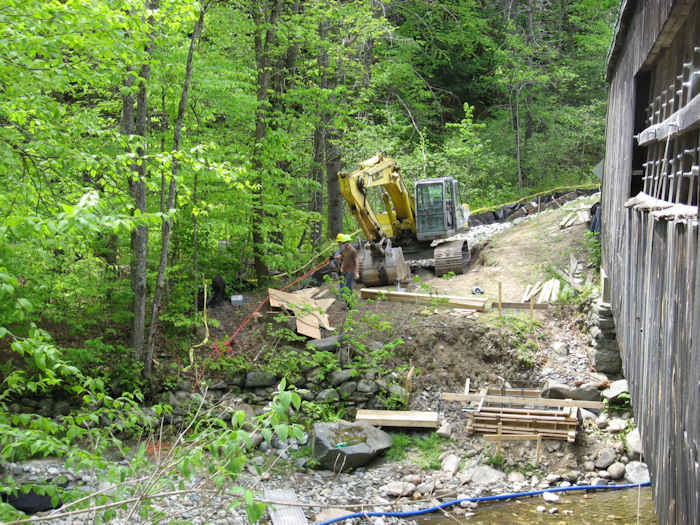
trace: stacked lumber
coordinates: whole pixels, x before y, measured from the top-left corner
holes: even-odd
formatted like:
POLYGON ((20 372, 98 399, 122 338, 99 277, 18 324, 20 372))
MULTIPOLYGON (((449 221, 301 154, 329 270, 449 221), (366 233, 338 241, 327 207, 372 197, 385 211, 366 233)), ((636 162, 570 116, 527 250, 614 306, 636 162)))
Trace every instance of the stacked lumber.
POLYGON ((468 420, 467 429, 468 433, 479 432, 492 434, 521 435, 540 435, 545 438, 564 440, 571 442, 575 441, 578 422, 579 408, 602 408, 604 403, 589 401, 552 399, 535 397, 535 391, 529 390, 521 395, 492 395, 487 388, 478 393, 470 394, 447 393, 441 394, 444 401, 459 401, 478 404, 475 408, 467 408, 468 420))
POLYGON ((559 279, 553 278, 545 282, 539 281, 532 285, 528 285, 522 299, 522 303, 527 303, 533 298, 537 296, 536 302, 539 304, 544 304, 554 302, 556 302, 559 296, 560 288, 560 283, 559 279))
POLYGON ((575 441, 578 422, 578 407, 568 407, 557 410, 547 410, 521 409, 502 407, 481 407, 481 409, 468 411, 467 433, 471 434, 475 432, 488 433, 500 433, 509 435, 538 434, 545 438, 564 440, 571 442, 575 441))
POLYGON ((572 226, 578 224, 584 224, 588 222, 589 218, 589 212, 587 208, 585 209, 580 209, 566 215, 562 220, 559 225, 560 229, 564 229, 572 226))

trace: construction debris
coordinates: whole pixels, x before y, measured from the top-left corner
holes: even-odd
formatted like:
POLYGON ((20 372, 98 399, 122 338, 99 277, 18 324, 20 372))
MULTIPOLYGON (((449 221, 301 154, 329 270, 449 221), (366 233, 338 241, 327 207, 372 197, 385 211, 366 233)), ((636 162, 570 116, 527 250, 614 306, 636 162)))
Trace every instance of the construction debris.
POLYGON ((308 297, 307 294, 296 293, 292 294, 269 288, 268 293, 271 307, 283 308, 292 311, 296 318, 296 331, 300 334, 305 335, 314 339, 320 339, 322 336, 320 329, 322 327, 330 331, 335 330, 331 326, 326 312, 332 302, 324 301, 326 302, 316 301, 308 297))
MULTIPOLYGON (((444 393, 441 398, 446 401, 459 401, 479 404, 474 408, 467 409, 469 419, 467 429, 469 433, 477 432, 494 433, 517 436, 531 436, 513 439, 536 439, 538 435, 546 438, 575 441, 579 408, 603 409, 603 403, 590 401, 553 399, 537 397, 541 393, 535 389, 523 389, 501 388, 500 392, 511 395, 492 395, 500 389, 483 389, 478 393, 470 394, 466 385, 464 393, 444 393), (555 408, 536 408, 534 407, 557 407, 555 408)), ((488 438, 494 440, 499 438, 488 438)))
POLYGON ((584 209, 580 209, 566 215, 562 220, 559 225, 559 229, 564 229, 572 226, 578 224, 584 224, 588 222, 589 218, 589 214, 588 207, 584 209))
POLYGON ((378 289, 374 288, 364 288, 360 290, 360 297, 364 299, 382 299, 392 301, 406 302, 420 304, 433 304, 438 305, 443 304, 458 308, 469 309, 479 311, 485 311, 488 300, 484 298, 480 298, 456 296, 405 292, 378 289))

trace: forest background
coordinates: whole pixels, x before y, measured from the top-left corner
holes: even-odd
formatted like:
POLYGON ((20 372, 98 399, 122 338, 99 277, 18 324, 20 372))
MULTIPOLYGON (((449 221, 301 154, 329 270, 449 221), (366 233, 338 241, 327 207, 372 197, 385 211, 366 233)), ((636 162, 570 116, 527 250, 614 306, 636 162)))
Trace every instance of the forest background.
MULTIPOLYGON (((56 374, 56 363, 89 368, 101 354, 113 362, 111 391, 129 390, 138 376, 150 377, 154 349, 172 334, 186 335, 199 320, 193 306, 197 288, 216 274, 223 275, 231 293, 263 285, 273 275, 300 267, 343 229, 355 229, 338 192, 337 173, 381 151, 397 159, 408 184, 421 177, 453 176, 461 182, 462 199, 473 209, 555 186, 595 181, 591 168, 602 158, 606 101, 603 66, 617 13, 615 0, 440 0, 334 1, 238 0, 0 0, 0 329, 0 353, 28 357, 36 370, 56 374)), ((3 359, 4 402, 31 384, 34 390, 62 380, 50 377, 37 386, 8 359, 3 359)))

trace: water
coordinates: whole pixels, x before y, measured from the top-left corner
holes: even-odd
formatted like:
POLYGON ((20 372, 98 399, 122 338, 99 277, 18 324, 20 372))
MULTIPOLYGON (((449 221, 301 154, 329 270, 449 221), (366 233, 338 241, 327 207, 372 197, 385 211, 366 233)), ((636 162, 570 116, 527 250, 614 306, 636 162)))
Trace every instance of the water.
POLYGON ((490 525, 513 524, 536 525, 659 525, 654 509, 651 488, 647 487, 641 489, 632 489, 617 491, 606 491, 586 494, 581 492, 558 493, 561 499, 555 503, 545 503, 541 496, 525 498, 505 502, 480 503, 470 518, 453 514, 449 516, 434 514, 417 522, 421 525, 454 525, 458 523, 473 525, 490 525), (537 513, 536 507, 543 504, 548 510, 555 507, 559 510, 557 514, 537 513))

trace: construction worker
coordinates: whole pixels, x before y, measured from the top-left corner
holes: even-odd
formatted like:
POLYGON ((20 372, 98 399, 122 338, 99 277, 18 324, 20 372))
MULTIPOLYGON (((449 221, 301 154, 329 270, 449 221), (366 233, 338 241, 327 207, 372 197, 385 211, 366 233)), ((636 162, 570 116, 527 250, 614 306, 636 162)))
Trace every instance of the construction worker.
POLYGON ((342 278, 340 289, 342 297, 345 297, 346 304, 348 304, 349 294, 352 294, 353 279, 359 279, 359 263, 357 251, 350 243, 353 238, 349 235, 341 233, 337 235, 336 241, 340 244, 340 253, 336 256, 340 261, 340 271, 342 278))

